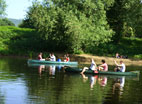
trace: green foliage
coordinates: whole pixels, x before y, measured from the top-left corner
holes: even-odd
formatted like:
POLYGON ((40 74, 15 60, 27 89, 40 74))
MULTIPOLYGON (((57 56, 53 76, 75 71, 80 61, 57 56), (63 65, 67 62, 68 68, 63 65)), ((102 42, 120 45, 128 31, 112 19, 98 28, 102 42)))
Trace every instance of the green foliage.
POLYGON ((0 0, 0 16, 3 16, 5 13, 6 5, 7 7, 5 0, 0 0))
POLYGON ((134 58, 137 59, 142 59, 142 54, 137 54, 139 55, 134 55, 134 58))
POLYGON ((105 9, 112 4, 113 0, 106 1, 106 0, 103 1, 101 0, 96 1, 92 0, 88 0, 84 1, 80 0, 68 0, 70 1, 64 0, 51 0, 47 1, 43 1, 42 3, 36 2, 34 2, 32 7, 29 8, 29 11, 25 20, 22 25, 26 27, 30 27, 34 28, 39 32, 42 39, 48 45, 46 46, 47 50, 54 51, 61 51, 74 52, 78 50, 82 50, 85 51, 87 47, 91 46, 98 45, 101 43, 105 43, 109 41, 113 34, 113 31, 110 29, 106 19, 106 13, 105 9), (104 5, 104 1, 106 4, 108 5, 104 5))
POLYGON ((15 26, 15 24, 11 22, 11 21, 6 18, 2 18, 4 19, 0 19, 0 26, 15 26))
POLYGON ((28 53, 30 51, 34 51, 36 52, 38 50, 42 50, 42 46, 39 46, 43 44, 42 43, 37 34, 35 30, 31 29, 24 28, 20 28, 9 26, 0 26, 0 53, 3 54, 14 54, 16 55, 28 53))
POLYGON ((131 0, 127 1, 125 0, 125 2, 126 6, 125 4, 126 12, 125 10, 126 15, 125 13, 126 17, 126 21, 128 25, 128 26, 132 27, 133 31, 134 30, 136 37, 138 37, 142 38, 142 33, 141 35, 142 31, 142 28, 141 30, 142 26, 141 23, 142 25, 142 18, 141 20, 142 12, 142 4, 141 0, 131 0))
POLYGON ((95 54, 98 55, 103 55, 107 56, 111 54, 111 56, 115 56, 116 53, 120 53, 118 54, 131 57, 134 57, 141 58, 142 48, 142 44, 141 46, 142 42, 142 39, 136 38, 122 38, 118 44, 113 44, 112 42, 110 43, 104 44, 100 44, 100 45, 93 48, 92 49, 90 48, 91 51, 90 52, 95 54))
POLYGON ((112 39, 113 39, 114 43, 118 43, 121 39, 121 38, 126 37, 140 37, 140 38, 142 37, 141 32, 142 34, 142 24, 141 26, 142 21, 141 17, 142 13, 142 4, 141 0, 115 0, 114 5, 107 10, 107 15, 108 21, 110 25, 110 27, 114 30, 116 34, 114 35, 112 39))
MULTIPOLYGON (((141 26, 142 21, 141 17, 142 13, 142 2, 139 0, 79 0, 43 0, 42 2, 38 2, 38 0, 35 0, 27 13, 26 17, 20 25, 23 28, 9 27, 0 27, 0 53, 7 53, 5 54, 14 53, 28 53, 31 58, 35 52, 44 51, 42 52, 53 51, 60 52, 75 53, 79 54, 84 52, 89 53, 93 53, 99 55, 106 55, 110 54, 115 55, 116 51, 117 52, 123 55, 127 55, 136 57, 140 57, 142 52, 142 48, 140 44, 142 44, 141 36, 142 30, 142 24, 141 26), (138 36, 140 38, 134 38, 138 36), (33 29, 26 29, 31 28, 33 29)), ((4 24, 1 18, 0 20, 0 24, 4 24)), ((5 23, 9 24, 6 19, 5 23)))

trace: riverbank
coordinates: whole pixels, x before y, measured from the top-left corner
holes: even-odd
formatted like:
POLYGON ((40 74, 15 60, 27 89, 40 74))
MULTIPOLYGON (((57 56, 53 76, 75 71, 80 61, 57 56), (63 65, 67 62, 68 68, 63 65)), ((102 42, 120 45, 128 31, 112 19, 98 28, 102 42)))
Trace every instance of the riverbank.
MULTIPOLYGON (((118 59, 118 58, 103 56, 96 56, 89 54, 70 54, 70 60, 73 61, 78 61, 80 65, 81 64, 90 64, 91 62, 92 57, 96 63, 97 64, 101 64, 101 60, 103 59, 106 60, 107 64, 110 65, 116 65, 114 64, 114 60, 115 60, 119 63, 120 60, 123 60, 126 65, 127 65, 142 66, 142 60, 134 59, 118 59)), ((30 59, 31 59, 31 58, 30 58, 27 56, 13 56, 7 55, 9 56, 4 56, 0 55, 0 57, 6 57, 15 58, 19 58, 28 59, 26 60, 30 59)), ((64 60, 64 54, 62 53, 55 53, 55 55, 57 59, 60 58, 62 60, 64 60)), ((34 59, 36 59, 36 57, 32 57, 33 60, 34 59)))
POLYGON ((120 60, 123 60, 126 65, 131 65, 142 66, 142 60, 128 59, 119 59, 111 57, 101 56, 95 56, 88 54, 82 54, 78 55, 74 55, 71 59, 72 60, 77 60, 81 63, 79 64, 90 64, 91 62, 91 60, 89 59, 93 58, 96 63, 97 64, 101 64, 101 60, 103 59, 106 60, 107 64, 110 65, 114 65, 114 61, 115 59, 118 63, 120 60))

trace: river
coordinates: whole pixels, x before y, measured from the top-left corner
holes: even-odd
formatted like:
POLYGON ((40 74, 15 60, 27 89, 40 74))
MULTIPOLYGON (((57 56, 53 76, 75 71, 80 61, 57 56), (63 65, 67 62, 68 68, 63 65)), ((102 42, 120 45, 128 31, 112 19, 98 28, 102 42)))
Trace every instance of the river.
MULTIPOLYGON (((99 76, 85 75, 67 73, 65 72, 63 67, 61 66, 28 66, 27 61, 26 59, 15 58, 1 57, 0 58, 0 104, 141 104, 142 102, 142 77, 141 75, 137 77, 123 76, 107 76, 103 75, 99 76)), ((127 71, 132 71, 139 70, 139 72, 142 68, 139 66, 127 66, 127 71)), ((108 70, 113 70, 114 66, 110 66, 108 70)))

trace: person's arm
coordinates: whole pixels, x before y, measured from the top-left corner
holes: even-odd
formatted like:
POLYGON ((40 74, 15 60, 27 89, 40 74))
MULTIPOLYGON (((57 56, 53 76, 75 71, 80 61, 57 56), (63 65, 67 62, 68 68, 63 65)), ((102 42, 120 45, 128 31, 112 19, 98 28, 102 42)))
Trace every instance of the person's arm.
POLYGON ((99 67, 104 67, 104 64, 100 64, 102 65, 99 65, 99 67))
POLYGON ((96 67, 97 66, 93 59, 92 60, 92 65, 93 63, 96 67))
POLYGON ((117 62, 115 60, 114 62, 116 66, 119 66, 117 62))
POLYGON ((98 66, 98 67, 102 67, 102 64, 98 66))
POLYGON ((96 64, 92 58, 91 67, 92 65, 95 66, 95 69, 98 69, 96 64))
POLYGON ((42 57, 43 56, 39 55, 39 58, 42 59, 42 57))
POLYGON ((116 61, 114 61, 117 67, 118 66, 122 66, 123 65, 119 65, 116 61))

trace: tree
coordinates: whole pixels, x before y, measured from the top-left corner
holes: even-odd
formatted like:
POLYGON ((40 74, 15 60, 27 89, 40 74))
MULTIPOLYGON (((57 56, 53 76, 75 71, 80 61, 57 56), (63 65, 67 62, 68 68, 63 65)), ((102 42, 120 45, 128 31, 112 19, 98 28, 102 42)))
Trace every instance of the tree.
POLYGON ((110 29, 106 19, 106 10, 113 2, 113 0, 96 0, 98 1, 92 0, 43 0, 42 4, 38 2, 34 2, 33 6, 29 8, 29 11, 25 20, 41 33, 41 37, 46 44, 46 49, 54 51, 62 51, 75 52, 79 50, 85 50, 89 47, 97 45, 101 43, 104 43, 109 42, 114 32, 110 29))
POLYGON ((113 38, 114 43, 118 43, 121 39, 121 38, 125 36, 132 37, 136 36, 138 37, 142 37, 141 32, 142 32, 141 28, 142 28, 141 22, 142 24, 142 18, 141 20, 142 12, 142 4, 141 0, 115 0, 114 5, 108 10, 107 11, 107 15, 108 21, 110 25, 110 26, 115 32, 115 34, 113 38))
POLYGON ((142 0, 126 0, 127 3, 124 3, 128 5, 125 5, 126 11, 125 10, 126 15, 125 13, 126 17, 126 22, 128 27, 132 29, 136 37, 138 37, 142 38, 142 33, 141 35, 142 31, 142 24, 141 26, 142 22, 142 0))
POLYGON ((6 18, 2 18, 4 19, 0 19, 0 26, 15 26, 15 24, 11 22, 11 21, 6 18))
POLYGON ((4 0, 0 0, 0 16, 3 16, 5 13, 6 6, 7 6, 5 1, 4 0))
POLYGON ((113 39, 114 43, 118 43, 121 39, 122 37, 122 33, 124 20, 125 12, 124 14, 125 9, 123 8, 124 6, 124 0, 115 0, 115 1, 112 7, 110 7, 110 8, 107 12, 108 23, 109 22, 111 28, 115 31, 115 34, 112 39, 113 39))

